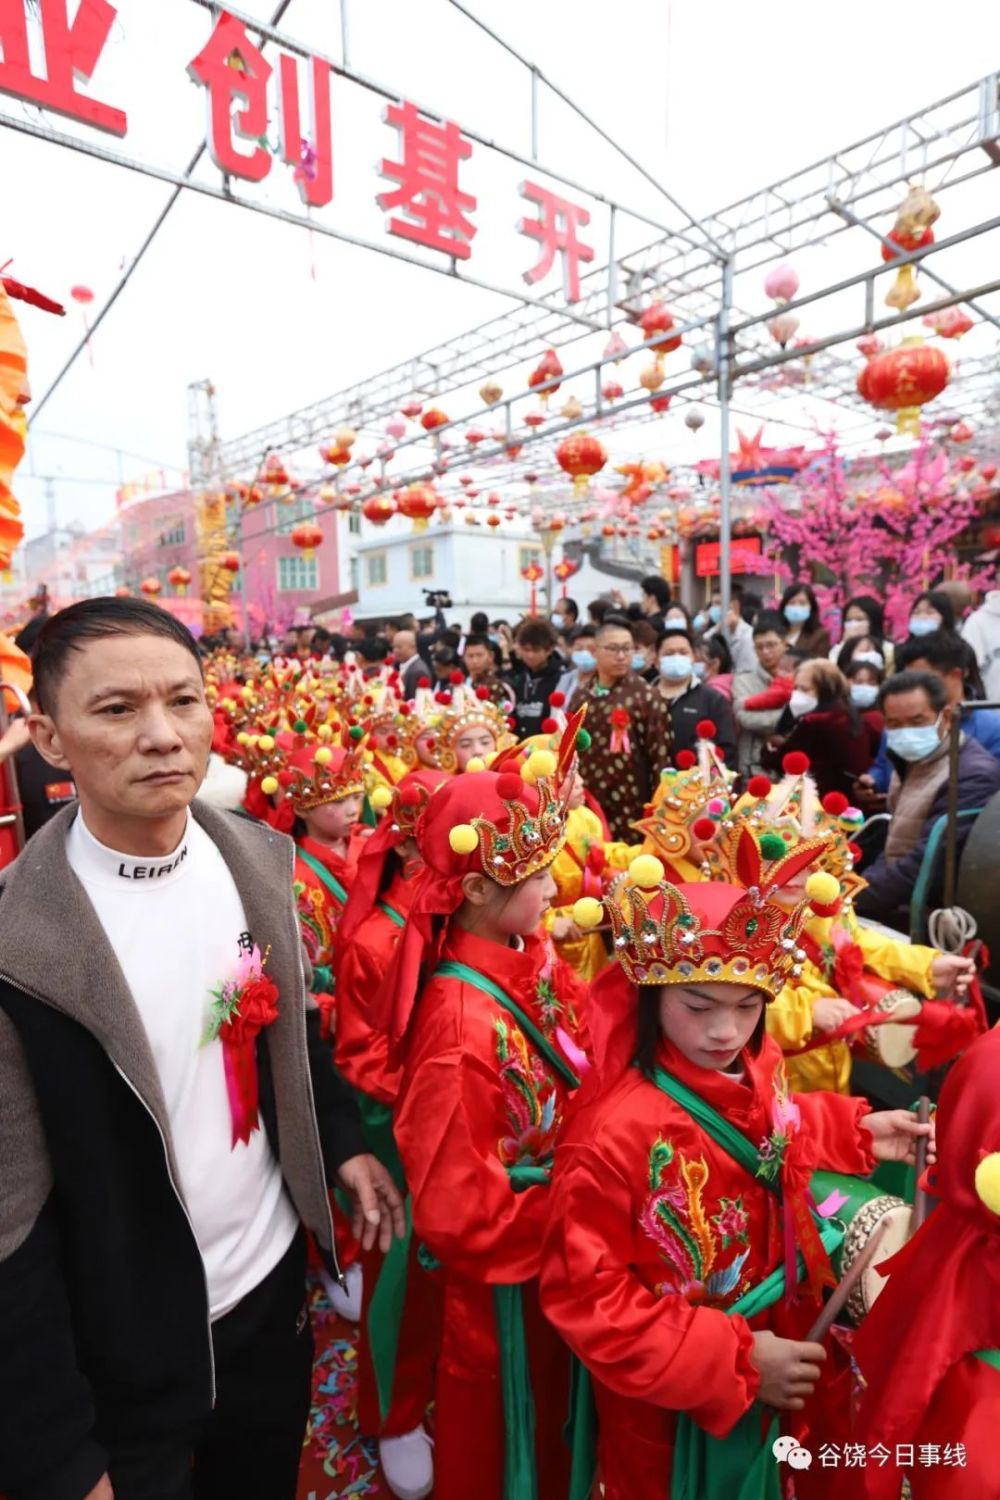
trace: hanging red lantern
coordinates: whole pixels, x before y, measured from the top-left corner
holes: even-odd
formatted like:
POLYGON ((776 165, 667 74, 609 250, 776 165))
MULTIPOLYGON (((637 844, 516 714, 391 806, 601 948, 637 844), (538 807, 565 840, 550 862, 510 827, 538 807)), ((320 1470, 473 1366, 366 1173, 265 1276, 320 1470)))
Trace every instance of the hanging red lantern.
POLYGON ((470 428, 465 434, 465 439, 468 444, 472 446, 476 446, 486 439, 486 433, 479 429, 475 428, 470 428))
POLYGON ((322 544, 323 538, 322 528, 314 522, 305 521, 296 526, 291 533, 292 544, 301 551, 305 560, 309 561, 314 557, 316 548, 322 544))
POLYGON ((131 589, 127 586, 123 585, 115 589, 115 597, 124 598, 131 597, 131 589))
POLYGON ((494 512, 488 515, 486 519, 486 523, 491 529, 495 529, 501 525, 501 517, 494 512))
POLYGON ((363 517, 374 525, 381 526, 387 523, 397 512, 396 502, 387 495, 374 495, 365 500, 362 505, 361 510, 363 517))
POLYGON ((675 326, 675 321, 672 315, 662 302, 655 301, 645 309, 640 319, 640 325, 645 341, 658 356, 674 351, 682 345, 681 335, 671 333, 675 326))
POLYGON ((921 338, 907 339, 900 347, 875 354, 862 369, 857 378, 857 390, 862 397, 878 409, 897 411, 897 432, 918 434, 920 428, 919 409, 940 394, 948 384, 950 369, 947 358, 939 349, 924 344, 921 338))
POLYGON ((624 389, 617 381, 608 381, 602 388, 602 395, 606 401, 612 402, 620 400, 624 394, 624 389))
POLYGON ((672 395, 669 394, 661 396, 655 396, 651 398, 649 404, 651 409, 656 412, 662 414, 668 410, 672 399, 672 395))
POLYGON ((523 444, 518 443, 508 444, 505 451, 508 458, 515 461, 521 454, 523 450, 523 444))
POLYGON ((543 412, 530 412, 525 415, 524 421, 527 426, 534 428, 540 427, 546 420, 546 414, 543 412))
POLYGON ((948 339, 959 339, 974 326, 973 319, 959 306, 952 306, 925 316, 922 322, 940 337, 948 339))
POLYGON ((420 418, 421 426, 428 432, 432 433, 441 427, 447 425, 449 418, 444 412, 436 408, 429 408, 420 418))
POLYGON ((395 498, 399 513, 413 521, 414 532, 426 529, 429 520, 439 507, 439 500, 433 485, 420 481, 396 493, 395 498))
POLYGON ((178 595, 182 597, 185 595, 192 576, 189 570, 181 565, 177 565, 168 572, 167 579, 168 583, 175 589, 178 595))
MULTIPOLYGON (((555 351, 550 349, 543 356, 538 365, 528 378, 528 387, 533 390, 552 381, 559 382, 563 373, 563 367, 555 351)), ((561 386, 557 383, 552 385, 546 390, 541 392, 540 398, 543 406, 547 406, 550 396, 554 395, 561 386)))
POLYGON ((955 443, 963 443, 969 441, 974 435, 974 430, 969 423, 964 420, 961 420, 950 429, 948 436, 948 440, 955 443))
MULTIPOLYGON (((882 245, 882 260, 889 264, 901 254, 923 248, 935 242, 933 230, 929 226, 906 229, 894 228, 885 238, 892 243, 882 245)), ((911 263, 899 268, 892 286, 884 299, 887 305, 903 310, 919 299, 921 294, 916 282, 916 267, 911 263)))
POLYGON ((561 442, 556 449, 556 459, 562 469, 572 477, 576 495, 581 498, 587 491, 589 479, 603 469, 607 461, 607 453, 600 441, 588 433, 575 433, 561 442))
POLYGON ((400 409, 402 415, 406 418, 411 420, 419 417, 422 411, 422 403, 418 401, 414 398, 404 404, 400 409))
POLYGON ((240 564, 240 558, 238 552, 234 551, 228 551, 221 554, 219 561, 220 566, 225 570, 234 574, 239 572, 240 564))
POLYGON ((272 494, 276 494, 287 488, 289 484, 289 475, 284 463, 278 453, 272 451, 265 459, 261 476, 263 483, 270 487, 272 494))
POLYGON ((998 470, 997 464, 987 463, 982 465, 980 471, 982 479, 989 484, 996 477, 998 470))
POLYGON ((162 592, 162 584, 160 580, 154 576, 150 576, 143 580, 140 585, 140 589, 147 597, 154 598, 162 592))

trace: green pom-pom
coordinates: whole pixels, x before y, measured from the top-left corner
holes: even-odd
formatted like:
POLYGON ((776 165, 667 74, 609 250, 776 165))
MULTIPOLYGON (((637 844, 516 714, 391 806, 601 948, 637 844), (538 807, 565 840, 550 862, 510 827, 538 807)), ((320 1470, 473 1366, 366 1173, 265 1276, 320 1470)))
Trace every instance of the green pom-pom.
POLYGON ((292 691, 294 684, 290 679, 281 684, 281 690, 287 693, 292 691))
POLYGON ((788 850, 784 840, 780 834, 773 832, 767 832, 760 837, 760 847, 761 853, 765 859, 772 860, 783 857, 788 850))
POLYGON ((592 736, 584 727, 577 732, 575 744, 578 751, 583 752, 590 748, 592 741, 592 736))
POLYGON ((354 725, 348 731, 350 739, 354 741, 360 740, 364 734, 364 728, 360 725, 354 725))
POLYGON ((308 725, 303 719, 297 719, 293 725, 293 731, 299 734, 304 734, 308 732, 308 725))

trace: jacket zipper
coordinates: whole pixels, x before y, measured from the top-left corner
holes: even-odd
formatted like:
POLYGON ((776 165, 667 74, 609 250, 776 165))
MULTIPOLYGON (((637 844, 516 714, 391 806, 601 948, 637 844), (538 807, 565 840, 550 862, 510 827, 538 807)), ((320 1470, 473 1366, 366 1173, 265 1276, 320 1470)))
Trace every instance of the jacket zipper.
MULTIPOLYGON (((191 1219, 171 1170, 170 1159, 165 1136, 158 1120, 141 1094, 119 1065, 109 1057, 113 1067, 148 1114, 154 1125, 160 1138, 168 1179, 179 1206, 189 1226, 201 1266, 205 1300, 210 1370, 211 1402, 214 1409, 216 1399, 215 1363, 212 1335, 207 1277, 191 1219)), ((20 993, 46 1006, 48 1002, 42 997, 26 989, 6 974, 0 973, 0 978, 20 993)))

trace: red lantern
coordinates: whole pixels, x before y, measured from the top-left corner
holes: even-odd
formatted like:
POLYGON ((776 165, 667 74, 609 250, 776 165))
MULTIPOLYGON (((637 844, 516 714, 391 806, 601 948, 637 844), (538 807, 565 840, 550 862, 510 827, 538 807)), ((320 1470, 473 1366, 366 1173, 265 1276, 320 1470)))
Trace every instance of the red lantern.
POLYGON ((415 531, 426 529, 427 522, 439 507, 439 500, 432 484, 421 482, 412 485, 398 492, 395 497, 399 513, 413 521, 415 531))
POLYGON ((963 420, 961 420, 953 426, 948 434, 948 438, 951 442, 958 443, 963 443, 968 441, 974 436, 974 431, 970 424, 963 420))
POLYGON ((486 519, 486 523, 491 529, 495 529, 501 525, 501 517, 494 512, 489 514, 486 519))
POLYGON ((439 409, 431 408, 425 412, 420 419, 421 425, 428 433, 448 424, 449 419, 445 413, 439 409))
POLYGON ((361 509, 363 517, 374 525, 381 526, 387 523, 397 511, 396 502, 388 496, 382 495, 369 496, 363 503, 361 509))
POLYGON ((543 425, 546 420, 546 414, 543 412, 530 412, 525 415, 524 421, 527 426, 535 428, 543 425))
POLYGON ((266 456, 263 468, 262 477, 263 482, 270 487, 273 494, 276 494, 289 486, 289 474, 279 454, 272 452, 266 456))
POLYGON ((422 409, 422 404, 414 398, 403 405, 400 409, 402 415, 406 418, 411 420, 420 416, 422 409))
POLYGON ((662 414, 668 410, 672 399, 672 395, 668 394, 661 396, 656 396, 651 398, 649 404, 652 410, 662 414))
POLYGON ((486 433, 479 429, 473 428, 467 431, 465 435, 465 439, 468 444, 472 446, 476 446, 485 439, 486 433))
POLYGON ((521 454, 523 450, 523 444, 518 443, 510 444, 506 447, 506 456, 512 460, 516 460, 521 454))
POLYGON ((598 473, 606 464, 608 454, 598 439, 586 433, 577 433, 562 441, 556 449, 556 459, 562 469, 573 478, 575 492, 579 497, 586 493, 590 477, 598 473))
POLYGON ((621 399, 624 394, 624 389, 617 381, 610 381, 602 387, 602 395, 606 401, 613 402, 621 399))
POLYGON ((304 559, 308 561, 314 557, 316 548, 323 543, 323 529, 314 522, 305 521, 296 526, 291 533, 292 544, 302 551, 304 559))
POLYGON ((947 358, 939 349, 926 345, 918 338, 905 341, 900 347, 875 354, 859 374, 857 384, 858 393, 876 408, 897 411, 897 432, 919 433, 919 409, 942 392, 948 384, 950 369, 947 358))
POLYGON ((162 584, 160 580, 154 576, 150 576, 143 580, 140 585, 140 589, 147 597, 154 598, 162 592, 162 584))
MULTIPOLYGON (((551 381, 559 381, 563 373, 563 367, 554 350, 550 349, 546 353, 528 379, 528 387, 533 390, 551 381)), ((549 398, 559 390, 560 386, 557 382, 541 393, 540 398, 543 406, 547 406, 549 398)))
POLYGON ((219 559, 220 566, 225 570, 234 574, 239 572, 240 564, 240 558, 238 552, 234 551, 229 551, 222 553, 219 559))
POLYGON ((167 576, 168 583, 174 588, 179 596, 183 597, 186 593, 187 587, 191 581, 191 572, 183 566, 178 565, 171 569, 167 576))
POLYGON ((950 339, 959 339, 974 326, 973 319, 959 306, 952 306, 925 316, 922 321, 940 337, 950 339))
POLYGON ((537 584, 544 575, 543 568, 537 563, 533 562, 521 570, 521 576, 531 584, 530 612, 533 616, 537 611, 537 584))
POLYGON ((645 340, 659 356, 673 351, 680 347, 682 342, 681 336, 671 333, 675 326, 674 318, 662 302, 656 301, 647 306, 640 319, 640 325, 645 340))
POLYGON ((115 596, 121 598, 126 598, 131 596, 131 589, 127 586, 123 585, 115 589, 115 596))

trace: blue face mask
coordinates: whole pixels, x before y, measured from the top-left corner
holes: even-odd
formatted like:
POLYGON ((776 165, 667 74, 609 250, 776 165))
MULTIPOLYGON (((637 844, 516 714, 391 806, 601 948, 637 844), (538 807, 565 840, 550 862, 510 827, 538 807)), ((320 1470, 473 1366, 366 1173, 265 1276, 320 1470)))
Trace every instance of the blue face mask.
POLYGON ((595 670, 597 665, 596 658, 589 650, 580 649, 572 651, 572 661, 577 670, 587 672, 595 670))
POLYGON ((850 696, 853 703, 858 707, 864 709, 872 707, 877 701, 879 690, 877 685, 868 683, 856 682, 850 685, 850 696))
POLYGON ((632 658, 631 665, 633 671, 638 672, 645 670, 647 663, 644 653, 635 653, 632 658))
POLYGON ((488 635, 488 639, 491 643, 496 644, 500 644, 500 638, 499 634, 490 632, 488 635))
POLYGON ((721 606, 717 605, 711 605, 708 611, 710 621, 714 624, 720 623, 722 615, 721 606))
POLYGON ((703 630, 707 622, 706 615, 700 612, 693 617, 693 625, 696 630, 703 630))
POLYGON ((693 664, 693 675, 695 679, 702 680, 706 677, 707 669, 705 662, 696 660, 693 664))
POLYGON ((941 622, 929 616, 911 616, 908 623, 909 633, 914 636, 924 636, 934 632, 940 628, 941 622))
POLYGON ((932 726, 912 726, 896 729, 886 729, 886 741, 888 750, 907 762, 917 762, 926 758, 938 748, 941 742, 938 732, 939 717, 932 726))
POLYGON ((682 654, 667 654, 659 658, 659 672, 663 678, 672 681, 684 681, 691 677, 692 673, 693 663, 691 658, 682 654))
POLYGON ((811 612, 810 606, 806 605, 800 605, 790 604, 785 606, 783 612, 786 619, 790 624, 795 625, 803 624, 809 619, 811 612))

